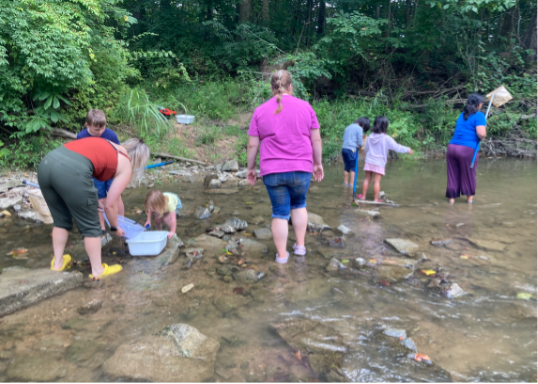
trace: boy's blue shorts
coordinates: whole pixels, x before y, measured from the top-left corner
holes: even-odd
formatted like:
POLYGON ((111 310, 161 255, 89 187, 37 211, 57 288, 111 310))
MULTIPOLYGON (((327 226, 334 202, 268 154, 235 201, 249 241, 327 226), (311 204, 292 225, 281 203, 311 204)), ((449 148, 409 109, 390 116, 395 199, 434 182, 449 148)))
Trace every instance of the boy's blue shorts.
POLYGON ((107 197, 107 192, 108 192, 113 181, 113 179, 108 180, 103 182, 93 178, 94 184, 98 192, 98 199, 102 199, 107 197))
POLYGON ((342 153, 343 160, 345 169, 346 172, 355 171, 355 167, 357 156, 358 151, 356 150, 353 152, 352 150, 345 148, 343 148, 341 153, 342 153))

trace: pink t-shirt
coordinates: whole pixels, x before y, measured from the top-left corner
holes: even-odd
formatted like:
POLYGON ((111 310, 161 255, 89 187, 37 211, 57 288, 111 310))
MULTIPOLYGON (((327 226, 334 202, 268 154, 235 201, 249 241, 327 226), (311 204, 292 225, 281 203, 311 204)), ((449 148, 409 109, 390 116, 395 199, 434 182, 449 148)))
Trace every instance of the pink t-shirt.
POLYGON ((320 128, 315 112, 308 102, 289 95, 282 95, 282 109, 280 113, 274 114, 278 106, 275 96, 257 108, 254 112, 247 135, 260 137, 260 175, 297 171, 313 172, 313 159, 311 139, 311 130, 320 128))

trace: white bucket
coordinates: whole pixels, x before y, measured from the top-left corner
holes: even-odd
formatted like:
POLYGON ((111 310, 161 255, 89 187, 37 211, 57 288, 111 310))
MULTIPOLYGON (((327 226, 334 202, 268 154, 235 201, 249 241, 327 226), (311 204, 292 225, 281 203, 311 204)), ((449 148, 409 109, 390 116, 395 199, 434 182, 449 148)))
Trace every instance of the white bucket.
POLYGON ((126 241, 128 245, 131 256, 154 256, 160 254, 165 247, 167 243, 167 239, 168 231, 147 231, 141 233, 135 237, 126 241))
POLYGON ((190 124, 193 122, 195 117, 191 115, 176 115, 176 119, 177 123, 186 124, 190 124))

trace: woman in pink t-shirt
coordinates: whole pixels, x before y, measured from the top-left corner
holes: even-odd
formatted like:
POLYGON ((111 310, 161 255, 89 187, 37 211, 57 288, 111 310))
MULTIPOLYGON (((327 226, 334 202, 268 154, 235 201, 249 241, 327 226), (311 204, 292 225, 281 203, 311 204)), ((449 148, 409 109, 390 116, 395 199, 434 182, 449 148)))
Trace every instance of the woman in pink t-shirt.
POLYGON ((274 97, 257 108, 253 115, 248 133, 249 141, 247 152, 248 166, 247 180, 254 186, 257 176, 255 168, 258 149, 260 145, 260 172, 272 203, 272 221, 271 228, 275 245, 277 250, 276 261, 281 264, 287 263, 289 254, 286 250, 290 212, 297 243, 293 246, 295 255, 302 256, 306 255, 305 240, 308 218, 306 207, 306 195, 312 174, 317 182, 323 180, 322 151, 319 124, 313 108, 306 101, 293 97, 293 87, 290 72, 280 69, 271 76, 271 86, 274 97))

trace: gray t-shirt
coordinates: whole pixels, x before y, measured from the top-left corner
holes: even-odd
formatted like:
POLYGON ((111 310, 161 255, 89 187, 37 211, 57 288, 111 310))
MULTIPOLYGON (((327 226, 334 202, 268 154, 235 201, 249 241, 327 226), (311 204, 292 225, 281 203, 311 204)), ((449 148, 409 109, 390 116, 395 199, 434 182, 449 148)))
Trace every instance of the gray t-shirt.
POLYGON ((357 147, 361 147, 363 143, 363 129, 357 124, 350 124, 345 130, 343 138, 343 144, 342 149, 349 149, 355 151, 357 147))

